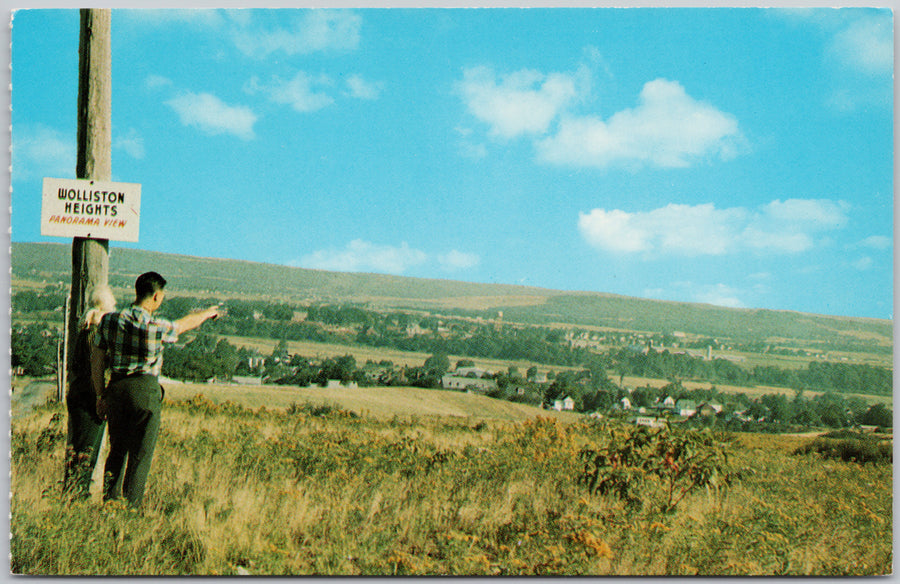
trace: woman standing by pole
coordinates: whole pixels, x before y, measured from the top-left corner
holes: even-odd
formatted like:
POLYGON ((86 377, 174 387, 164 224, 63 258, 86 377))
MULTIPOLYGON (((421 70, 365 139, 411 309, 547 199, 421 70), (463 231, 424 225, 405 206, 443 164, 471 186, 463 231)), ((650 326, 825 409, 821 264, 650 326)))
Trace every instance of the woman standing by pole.
POLYGON ((82 318, 76 335, 69 388, 65 398, 68 412, 68 427, 63 488, 75 498, 88 498, 91 478, 98 458, 106 423, 97 416, 96 408, 97 398, 91 378, 91 352, 93 345, 93 338, 103 315, 115 309, 115 299, 108 286, 100 285, 91 292, 91 307, 82 318))

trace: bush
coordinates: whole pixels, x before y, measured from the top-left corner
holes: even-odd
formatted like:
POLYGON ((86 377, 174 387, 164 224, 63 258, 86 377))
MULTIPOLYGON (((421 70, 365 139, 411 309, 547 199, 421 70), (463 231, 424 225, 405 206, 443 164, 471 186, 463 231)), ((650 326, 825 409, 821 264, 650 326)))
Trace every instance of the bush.
POLYGON ((729 484, 734 477, 726 469, 728 454, 721 438, 707 429, 699 431, 677 431, 667 428, 656 430, 645 427, 639 427, 632 431, 612 431, 606 444, 598 449, 585 448, 579 453, 584 466, 578 482, 585 485, 591 493, 612 494, 634 505, 642 503, 642 493, 654 483, 664 499, 662 511, 672 511, 690 492, 699 487, 715 488, 729 484))
POLYGON ((874 440, 874 437, 855 430, 847 429, 839 429, 824 434, 820 437, 838 440, 874 440))
POLYGON ((816 439, 809 443, 798 448, 794 454, 802 455, 816 453, 827 459, 833 459, 862 464, 869 463, 892 463, 893 452, 892 445, 887 442, 881 442, 874 439, 865 437, 837 439, 823 436, 816 439))
POLYGON ((287 411, 289 415, 302 414, 314 417, 326 417, 333 416, 345 418, 358 418, 358 415, 352 411, 342 409, 338 406, 330 404, 320 404, 305 403, 301 404, 291 404, 287 411))

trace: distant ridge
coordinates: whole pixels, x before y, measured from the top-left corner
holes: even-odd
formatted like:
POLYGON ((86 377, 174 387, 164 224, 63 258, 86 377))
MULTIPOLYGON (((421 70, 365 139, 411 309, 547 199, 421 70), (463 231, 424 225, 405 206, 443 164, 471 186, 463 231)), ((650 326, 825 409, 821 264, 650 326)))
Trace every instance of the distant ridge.
MULTIPOLYGON (((851 344, 869 347, 892 347, 893 321, 873 318, 828 316, 778 310, 729 308, 709 305, 635 298, 596 292, 575 292, 506 284, 489 284, 377 274, 332 272, 238 260, 206 258, 110 247, 110 284, 129 288, 138 274, 151 269, 161 272, 169 280, 173 294, 186 293, 216 297, 259 296, 282 302, 321 302, 365 304, 377 309, 404 308, 451 313, 461 313, 493 318, 502 310, 504 321, 544 324, 554 323, 639 331, 670 332, 678 331, 711 337, 768 341, 790 339, 812 341, 832 341, 837 337, 851 344)), ((67 243, 11 243, 13 278, 53 282, 69 280, 71 272, 71 247, 67 243)))

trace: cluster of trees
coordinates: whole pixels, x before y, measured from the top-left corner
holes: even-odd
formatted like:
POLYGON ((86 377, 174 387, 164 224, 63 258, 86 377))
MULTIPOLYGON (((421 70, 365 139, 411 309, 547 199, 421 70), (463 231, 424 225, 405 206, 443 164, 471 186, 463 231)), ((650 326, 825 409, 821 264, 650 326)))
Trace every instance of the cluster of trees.
POLYGON ((618 349, 609 353, 614 362, 615 371, 621 376, 627 375, 663 379, 691 379, 708 381, 714 383, 726 383, 734 385, 752 385, 750 372, 729 361, 722 359, 706 360, 685 354, 673 354, 666 350, 660 351, 637 352, 629 349, 618 349))
POLYGON ((242 347, 236 348, 223 338, 217 340, 216 335, 201 333, 183 346, 173 346, 167 347, 163 364, 163 376, 190 381, 206 381, 210 379, 228 380, 236 376, 254 376, 274 384, 305 386, 315 384, 324 385, 333 379, 345 384, 353 382, 361 386, 414 386, 426 388, 441 388, 441 377, 450 368, 447 356, 431 356, 421 367, 405 366, 397 368, 391 361, 384 360, 377 363, 370 360, 360 366, 352 355, 341 356, 314 360, 300 355, 291 355, 284 340, 280 340, 270 355, 264 356, 242 347))
POLYGON ((62 309, 65 303, 65 293, 60 291, 54 286, 47 286, 44 290, 40 292, 32 290, 27 290, 14 293, 11 297, 11 309, 15 312, 22 313, 52 311, 62 309))
POLYGON ((752 383, 802 389, 827 390, 848 393, 866 393, 880 395, 890 395, 892 391, 892 371, 884 368, 863 364, 854 364, 813 361, 808 364, 807 369, 787 370, 770 366, 764 367, 758 366, 753 369, 750 379, 752 383))
POLYGON ((12 330, 10 352, 11 350, 11 365, 13 370, 20 370, 25 375, 38 377, 48 375, 55 370, 56 359, 59 334, 45 322, 19 326, 12 330))
POLYGON ((609 352, 614 362, 613 368, 620 374, 663 379, 689 379, 743 386, 765 385, 804 390, 831 391, 843 393, 863 393, 877 395, 891 395, 893 387, 892 370, 865 364, 839 363, 810 361, 806 369, 783 369, 772 366, 757 366, 749 370, 725 359, 706 360, 683 354, 674 354, 664 351, 635 352, 627 349, 609 352))
MULTIPOLYGON (((577 366, 583 364, 592 354, 587 349, 570 347, 560 341, 561 331, 540 327, 533 327, 518 329, 498 330, 491 325, 475 325, 464 334, 454 335, 447 337, 422 335, 398 338, 389 345, 402 350, 435 353, 464 355, 472 357, 506 360, 522 360, 549 365, 564 366, 577 366)), ((366 343, 375 346, 382 346, 383 340, 370 337, 366 343)))
POLYGON ((167 347, 164 354, 162 374, 172 378, 194 381, 204 381, 214 377, 229 378, 239 372, 239 365, 246 362, 252 354, 244 348, 239 349, 232 345, 224 338, 217 340, 215 336, 207 334, 198 334, 182 347, 174 346, 167 347))
MULTIPOLYGON (((442 323, 435 317, 399 312, 380 313, 349 305, 342 306, 314 305, 307 307, 304 320, 294 319, 298 309, 285 304, 268 304, 261 301, 226 300, 224 304, 229 317, 206 324, 204 330, 212 334, 241 336, 285 340, 359 344, 433 354, 459 354, 474 357, 513 360, 527 360, 548 365, 576 366, 585 362, 592 354, 586 349, 569 347, 564 341, 564 334, 561 330, 544 327, 509 328, 498 330, 491 324, 478 323, 460 319, 445 323, 448 333, 438 334, 442 323), (406 332, 409 326, 417 326, 428 333, 411 336, 406 332), (345 332, 350 327, 354 332, 345 332)), ((214 303, 215 299, 199 302, 195 299, 175 297, 163 304, 159 315, 169 318, 176 318, 203 305, 214 303)))

